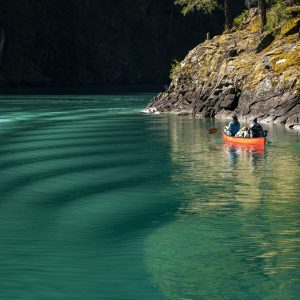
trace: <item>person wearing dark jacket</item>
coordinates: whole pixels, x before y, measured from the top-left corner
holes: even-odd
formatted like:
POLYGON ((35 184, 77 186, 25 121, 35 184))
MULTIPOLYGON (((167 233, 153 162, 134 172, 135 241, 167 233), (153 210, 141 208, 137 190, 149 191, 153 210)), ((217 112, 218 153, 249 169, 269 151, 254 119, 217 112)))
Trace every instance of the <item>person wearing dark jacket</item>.
POLYGON ((254 118, 252 122, 249 127, 250 131, 250 137, 254 138, 257 137, 262 137, 264 132, 264 131, 261 125, 257 122, 257 118, 254 118))

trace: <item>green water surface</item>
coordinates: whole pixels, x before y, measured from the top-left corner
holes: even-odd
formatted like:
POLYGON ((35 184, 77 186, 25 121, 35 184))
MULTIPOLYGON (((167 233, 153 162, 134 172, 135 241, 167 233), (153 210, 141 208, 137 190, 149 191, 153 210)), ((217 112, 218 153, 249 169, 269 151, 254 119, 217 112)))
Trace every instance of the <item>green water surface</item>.
POLYGON ((246 149, 223 144, 219 131, 215 136, 207 134, 210 127, 223 127, 222 122, 164 115, 148 115, 140 112, 153 95, 136 95, 64 96, 0 96, 0 300, 74 300, 78 299, 95 300, 140 300, 257 299, 300 299, 300 134, 279 126, 267 126, 270 141, 264 150, 246 149))

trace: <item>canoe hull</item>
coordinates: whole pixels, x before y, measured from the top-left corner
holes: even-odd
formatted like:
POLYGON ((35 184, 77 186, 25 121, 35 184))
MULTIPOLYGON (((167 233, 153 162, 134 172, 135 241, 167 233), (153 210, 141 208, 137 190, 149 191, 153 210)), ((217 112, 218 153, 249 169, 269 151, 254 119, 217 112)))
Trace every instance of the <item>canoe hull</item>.
POLYGON ((222 134, 223 140, 232 144, 249 146, 264 147, 264 146, 266 143, 266 139, 265 137, 257 138, 244 138, 229 136, 227 135, 223 132, 222 134))

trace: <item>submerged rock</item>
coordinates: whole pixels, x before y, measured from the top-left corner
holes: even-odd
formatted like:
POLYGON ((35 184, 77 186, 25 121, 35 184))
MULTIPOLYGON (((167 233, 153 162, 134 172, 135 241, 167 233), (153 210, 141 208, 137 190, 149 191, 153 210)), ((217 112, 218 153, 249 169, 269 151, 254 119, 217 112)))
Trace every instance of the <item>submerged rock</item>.
POLYGON ((159 94, 149 103, 148 107, 156 107, 159 111, 168 112, 187 112, 199 117, 208 117, 225 118, 235 113, 242 119, 247 120, 257 116, 263 122, 284 123, 290 128, 298 129, 300 108, 300 41, 297 33, 291 34, 281 33, 276 36, 272 34, 261 35, 260 28, 260 18, 254 8, 245 14, 246 25, 242 29, 225 33, 201 44, 189 52, 185 59, 180 63, 180 69, 165 92, 159 94))

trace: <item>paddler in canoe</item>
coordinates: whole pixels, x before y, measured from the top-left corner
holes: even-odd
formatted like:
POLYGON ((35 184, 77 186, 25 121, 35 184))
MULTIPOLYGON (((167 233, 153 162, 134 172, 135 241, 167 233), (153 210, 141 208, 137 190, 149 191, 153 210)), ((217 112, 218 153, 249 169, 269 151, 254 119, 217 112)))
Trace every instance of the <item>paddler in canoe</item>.
POLYGON ((234 115, 229 125, 224 128, 223 133, 223 138, 225 142, 247 145, 263 147, 266 143, 267 131, 264 131, 261 125, 257 122, 257 118, 254 118, 252 122, 249 127, 244 127, 240 130, 240 124, 237 117, 234 115))
POLYGON ((232 116, 232 120, 233 121, 229 122, 228 126, 225 126, 224 131, 225 134, 229 136, 234 136, 239 132, 240 128, 240 124, 236 115, 234 115, 232 116))
POLYGON ((240 129, 240 124, 236 115, 234 115, 228 125, 224 127, 224 133, 229 136, 236 137, 253 138, 266 137, 267 135, 267 131, 264 131, 262 125, 257 122, 257 118, 254 118, 249 127, 244 127, 240 129))
MULTIPOLYGON (((240 124, 236 115, 234 115, 231 122, 223 128, 222 132, 222 136, 223 140, 230 143, 247 145, 263 147, 266 144, 267 130, 263 130, 262 126, 257 122, 257 118, 253 119, 253 121, 249 127, 243 127, 240 131, 240 124)), ((217 132, 219 128, 209 128, 209 134, 213 134, 217 132)))
POLYGON ((262 126, 257 122, 257 118, 254 118, 252 122, 249 127, 250 132, 250 136, 251 138, 262 137, 266 137, 266 135, 264 135, 264 131, 262 126))

